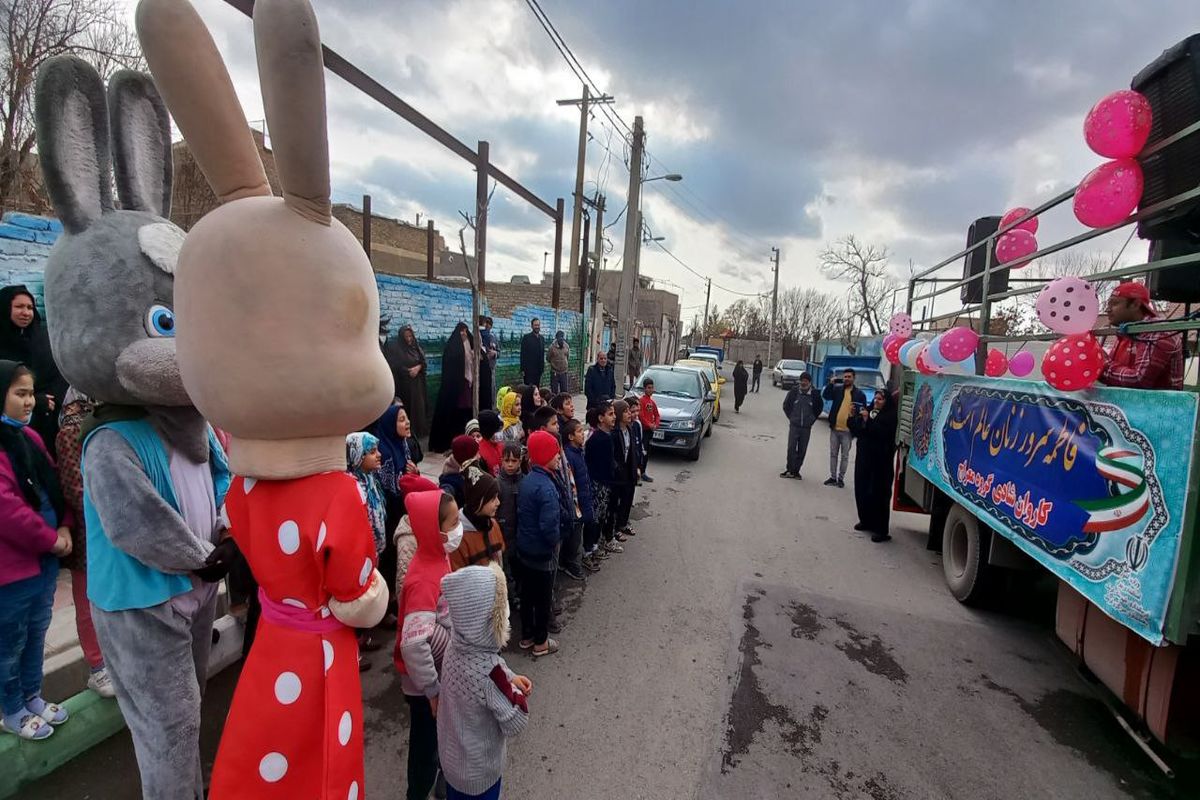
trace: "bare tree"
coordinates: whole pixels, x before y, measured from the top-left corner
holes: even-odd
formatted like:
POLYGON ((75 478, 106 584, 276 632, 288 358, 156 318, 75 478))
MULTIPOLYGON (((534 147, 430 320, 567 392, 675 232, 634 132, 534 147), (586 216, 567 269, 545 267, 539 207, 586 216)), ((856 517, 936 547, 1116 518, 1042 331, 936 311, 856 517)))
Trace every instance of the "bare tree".
POLYGON ((860 242, 854 235, 848 235, 827 246, 820 254, 822 272, 829 278, 850 283, 851 287, 849 309, 852 315, 865 325, 872 336, 877 335, 885 329, 884 318, 886 314, 885 303, 895 284, 889 269, 889 255, 886 247, 860 242))
POLYGON ((0 113, 3 117, 0 135, 0 209, 10 209, 41 183, 30 157, 35 141, 32 105, 32 92, 38 69, 48 58, 70 54, 86 59, 106 78, 119 67, 140 68, 143 61, 135 33, 124 21, 125 4, 114 0, 0 0, 0 36, 5 46, 0 58, 0 113))
MULTIPOLYGON (((1119 258, 1119 253, 1086 252, 1077 250, 1061 251, 1051 258, 1040 260, 1021 272, 1023 277, 1038 278, 1047 283, 1060 277, 1078 277, 1087 279, 1092 275, 1103 273, 1113 268, 1119 258)), ((999 304, 993 314, 993 320, 1003 320, 1003 333, 1010 336, 1032 335, 1046 332, 1045 326, 1038 320, 1035 308, 1038 293, 1017 296, 999 304)), ((1102 304, 1115 285, 1117 281, 1092 281, 1102 304)))

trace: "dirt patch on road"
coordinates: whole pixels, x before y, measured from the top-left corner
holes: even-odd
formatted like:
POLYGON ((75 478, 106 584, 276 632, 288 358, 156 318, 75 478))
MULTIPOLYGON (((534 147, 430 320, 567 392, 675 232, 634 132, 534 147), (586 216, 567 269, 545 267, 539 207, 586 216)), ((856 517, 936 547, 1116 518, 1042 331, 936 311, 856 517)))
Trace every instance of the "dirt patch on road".
POLYGON ((768 699, 755 672, 755 667, 762 664, 758 651, 765 644, 759 630, 754 623, 754 606, 764 596, 760 589, 747 596, 743 608, 745 627, 739 646, 741 663, 729 710, 721 759, 721 772, 726 774, 740 763, 741 757, 748 754, 756 735, 763 731, 767 722, 774 722, 792 754, 798 756, 811 755, 813 746, 821 742, 821 727, 828 714, 828 708, 818 704, 812 707, 806 721, 796 720, 787 706, 773 703, 768 699))

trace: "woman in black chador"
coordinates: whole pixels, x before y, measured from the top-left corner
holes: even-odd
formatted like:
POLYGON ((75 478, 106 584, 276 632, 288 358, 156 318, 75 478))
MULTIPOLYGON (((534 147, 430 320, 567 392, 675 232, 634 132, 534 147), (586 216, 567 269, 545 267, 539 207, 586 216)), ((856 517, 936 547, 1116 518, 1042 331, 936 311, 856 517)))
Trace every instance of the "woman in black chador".
POLYGON ((429 444, 429 451, 441 453, 448 451, 453 438, 464 433, 466 424, 472 417, 474 372, 473 351, 469 329, 464 322, 460 322, 451 334, 443 352, 441 368, 441 383, 433 416, 429 444))
POLYGON ((396 385, 396 394, 406 409, 414 436, 424 436, 429 430, 429 420, 427 412, 427 360, 411 325, 403 325, 396 338, 385 344, 384 353, 392 369, 396 385))
POLYGON ((740 413, 740 408, 744 400, 747 393, 749 378, 749 374, 744 365, 743 360, 738 360, 733 371, 734 385, 735 409, 735 413, 740 413))
POLYGON ((850 429, 858 442, 854 475, 854 489, 859 521, 853 529, 871 533, 873 542, 883 542, 890 539, 889 530, 894 473, 895 440, 897 425, 897 413, 895 401, 887 389, 879 389, 875 394, 873 402, 849 420, 850 429))

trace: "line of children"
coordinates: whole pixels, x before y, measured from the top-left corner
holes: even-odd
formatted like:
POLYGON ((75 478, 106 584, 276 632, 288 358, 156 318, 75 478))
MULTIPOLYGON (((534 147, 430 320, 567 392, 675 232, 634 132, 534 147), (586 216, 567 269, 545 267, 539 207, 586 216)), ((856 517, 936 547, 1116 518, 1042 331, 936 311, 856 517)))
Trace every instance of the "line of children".
POLYGON ((398 529, 400 609, 395 659, 411 714, 408 797, 425 797, 442 773, 448 797, 499 797, 505 739, 523 730, 528 718, 529 680, 512 673, 497 652, 507 640, 509 607, 518 608, 522 622, 519 647, 538 659, 557 652, 554 594, 556 572, 583 581, 584 571, 593 572, 634 533, 629 523, 634 491, 644 473, 644 426, 638 397, 604 403, 589 411, 587 427, 574 418, 573 402, 568 394, 543 399, 537 386, 500 391, 500 414, 484 411, 470 433, 455 441, 454 459, 436 491, 419 491, 415 485, 404 491, 408 514, 398 529), (416 550, 409 565, 400 539, 411 539, 416 550), (520 599, 508 600, 515 589, 520 599))

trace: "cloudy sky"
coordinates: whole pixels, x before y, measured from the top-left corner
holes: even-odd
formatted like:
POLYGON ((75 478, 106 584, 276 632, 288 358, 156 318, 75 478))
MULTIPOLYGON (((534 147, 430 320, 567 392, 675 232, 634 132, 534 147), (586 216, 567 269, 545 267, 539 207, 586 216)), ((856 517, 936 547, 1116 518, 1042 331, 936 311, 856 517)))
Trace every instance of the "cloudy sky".
MULTIPOLYGON (((1132 76, 1165 48, 1200 29, 1200 5, 1182 0, 945 0, 805 2, 801 0, 540 0, 547 15, 624 120, 645 117, 650 174, 683 173, 683 183, 648 183, 643 203, 646 222, 680 260, 714 280, 713 302, 723 307, 737 298, 719 286, 748 293, 770 289, 770 246, 782 250, 781 285, 845 290, 822 279, 816 256, 824 244, 848 233, 889 248, 897 275, 954 254, 971 220, 1019 204, 1033 206, 1072 185, 1101 161, 1082 142, 1082 118, 1097 98, 1128 85, 1132 76)), ((324 41, 467 144, 488 139, 494 161, 551 203, 573 190, 579 111, 556 106, 555 99, 578 97, 581 86, 523 0, 324 0, 316 4, 324 41)), ((328 104, 335 200, 356 203, 368 191, 378 212, 410 220, 432 216, 447 239, 456 239, 458 211, 473 204, 473 169, 334 76, 328 76, 328 104)), ((489 277, 540 276, 544 253, 553 248, 553 224, 502 188, 496 193, 489 236, 489 277)), ((226 59, 249 120, 263 117, 249 20, 219 0, 194 0, 226 59)), ((584 191, 608 196, 609 222, 624 203, 629 176, 623 134, 598 113, 592 121, 584 191)), ((704 302, 703 282, 652 245, 643 250, 642 272, 681 288, 687 318, 704 302)), ((1083 231, 1067 206, 1043 220, 1042 243, 1083 231)), ((622 256, 624 217, 608 231, 611 266, 622 256)), ((1126 237, 1096 242, 1100 251, 1116 252, 1126 237)), ((1128 254, 1143 257, 1145 247, 1134 240, 1128 254)))

